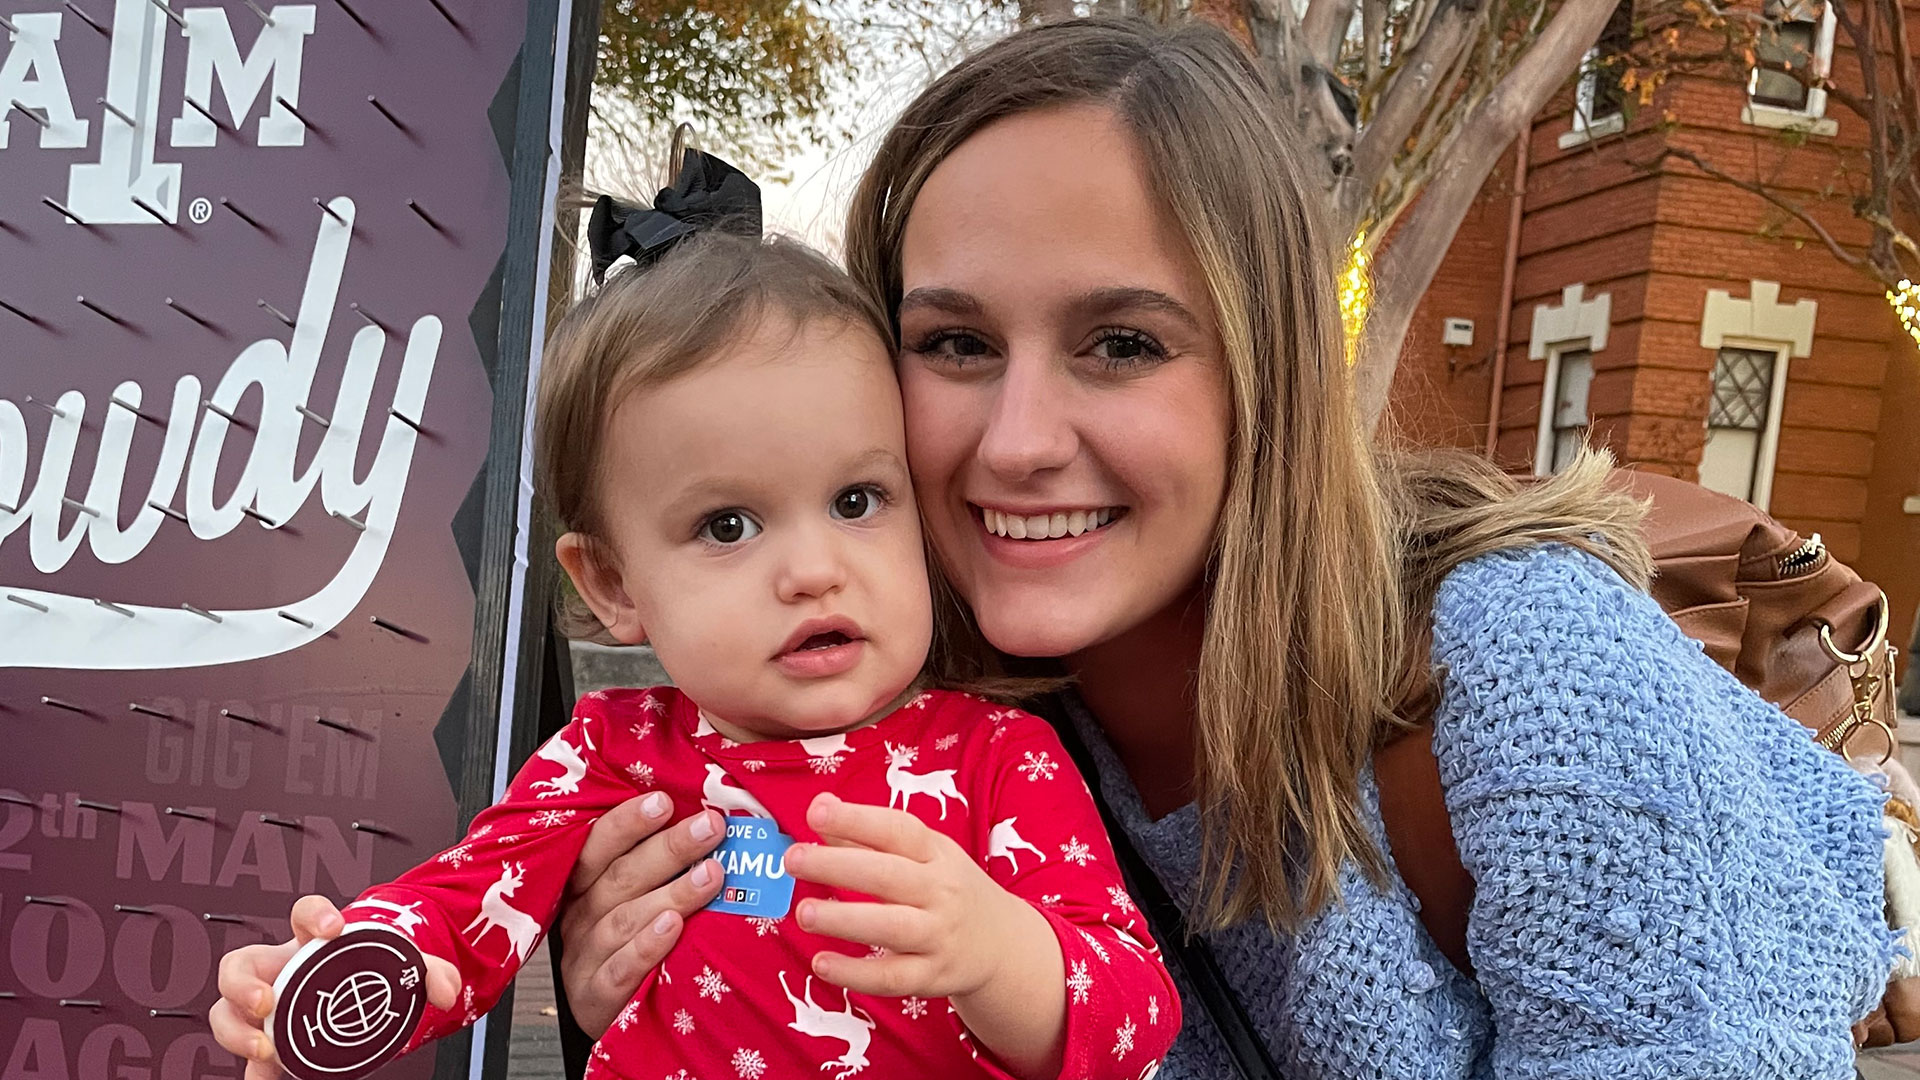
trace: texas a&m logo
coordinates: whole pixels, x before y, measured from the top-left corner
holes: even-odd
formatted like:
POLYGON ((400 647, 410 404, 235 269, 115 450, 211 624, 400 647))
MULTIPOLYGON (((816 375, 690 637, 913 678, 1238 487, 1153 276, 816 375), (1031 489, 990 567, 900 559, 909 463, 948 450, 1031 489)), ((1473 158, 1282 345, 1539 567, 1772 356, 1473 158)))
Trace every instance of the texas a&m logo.
POLYGON ((0 65, 1 151, 20 152, 8 142, 19 133, 14 118, 23 114, 36 129, 40 149, 85 149, 96 124, 100 125, 99 160, 71 165, 64 207, 86 224, 176 224, 179 218, 184 154, 159 161, 163 130, 168 150, 215 147, 222 139, 247 138, 262 148, 303 146, 307 132, 298 108, 305 41, 315 28, 313 4, 279 4, 268 9, 248 0, 258 34, 244 54, 226 9, 219 7, 174 8, 164 0, 115 0, 110 24, 74 4, 58 10, 0 16, 7 47, 0 65), (61 61, 62 42, 75 34, 108 34, 111 40, 105 87, 95 89, 70 86, 61 61), (178 116, 161 117, 159 101, 175 39, 184 39, 184 96, 178 116), (258 105, 264 113, 254 125, 246 123, 258 105))

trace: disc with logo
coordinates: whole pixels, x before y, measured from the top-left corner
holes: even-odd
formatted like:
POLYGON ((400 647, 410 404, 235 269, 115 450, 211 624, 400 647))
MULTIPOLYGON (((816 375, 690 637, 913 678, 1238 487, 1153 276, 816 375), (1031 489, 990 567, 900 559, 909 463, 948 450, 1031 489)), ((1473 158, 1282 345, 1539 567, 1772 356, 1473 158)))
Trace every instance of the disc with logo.
POLYGON ((418 1026, 427 1003, 426 970, 423 954, 409 938, 389 926, 371 922, 351 923, 333 940, 313 940, 299 950, 274 982, 275 1005, 268 1028, 282 1065, 292 1080, 359 1080, 397 1056, 418 1026))

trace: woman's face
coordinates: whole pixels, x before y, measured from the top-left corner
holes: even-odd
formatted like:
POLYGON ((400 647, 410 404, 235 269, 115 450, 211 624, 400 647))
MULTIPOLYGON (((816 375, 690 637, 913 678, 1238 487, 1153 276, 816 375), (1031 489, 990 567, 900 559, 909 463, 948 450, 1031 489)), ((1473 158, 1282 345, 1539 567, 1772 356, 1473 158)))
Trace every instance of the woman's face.
POLYGON ((1225 492, 1230 411, 1222 347, 1204 276, 1170 214, 1151 194, 1134 140, 1110 109, 1076 105, 1026 113, 985 126, 936 166, 914 204, 904 230, 900 370, 913 480, 939 557, 992 645, 1017 656, 1065 656, 1115 638, 1187 594, 1202 573, 1225 492))

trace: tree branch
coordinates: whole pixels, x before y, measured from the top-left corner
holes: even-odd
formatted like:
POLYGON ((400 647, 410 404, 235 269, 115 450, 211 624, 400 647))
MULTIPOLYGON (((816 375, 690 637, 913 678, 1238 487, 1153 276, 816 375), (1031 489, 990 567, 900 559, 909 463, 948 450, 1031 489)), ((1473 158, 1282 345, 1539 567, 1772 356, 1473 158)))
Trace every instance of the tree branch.
POLYGON ((1353 201, 1368 199, 1424 114, 1431 109, 1444 109, 1451 87, 1440 82, 1473 42, 1475 25, 1482 10, 1481 0, 1443 0, 1427 31, 1406 54, 1398 72, 1355 144, 1350 182, 1353 201))
POLYGON ((1630 162, 1634 167, 1657 173, 1661 164, 1668 158, 1677 158, 1685 161, 1711 178, 1756 195, 1796 218, 1824 244, 1835 258, 1853 270, 1879 278, 1869 260, 1846 250, 1832 235, 1830 231, 1802 207, 1784 198, 1764 184, 1739 178, 1713 165, 1692 150, 1668 145, 1652 158, 1642 162, 1630 162))

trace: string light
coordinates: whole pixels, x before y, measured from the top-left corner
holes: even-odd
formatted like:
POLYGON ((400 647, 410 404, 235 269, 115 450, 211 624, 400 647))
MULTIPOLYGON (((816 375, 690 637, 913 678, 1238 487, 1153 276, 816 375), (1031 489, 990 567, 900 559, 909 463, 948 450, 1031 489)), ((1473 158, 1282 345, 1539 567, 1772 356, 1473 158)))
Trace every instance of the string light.
POLYGON ((1339 275, 1339 302, 1345 334, 1346 360, 1350 367, 1357 360, 1360 337, 1372 299, 1372 284, 1369 270, 1370 258, 1363 230, 1356 233, 1351 242, 1345 264, 1339 275))
POLYGON ((1894 289, 1888 290, 1885 294, 1887 301, 1899 318, 1902 325, 1917 344, 1920 344, 1920 286, 1907 279, 1902 279, 1894 289))

